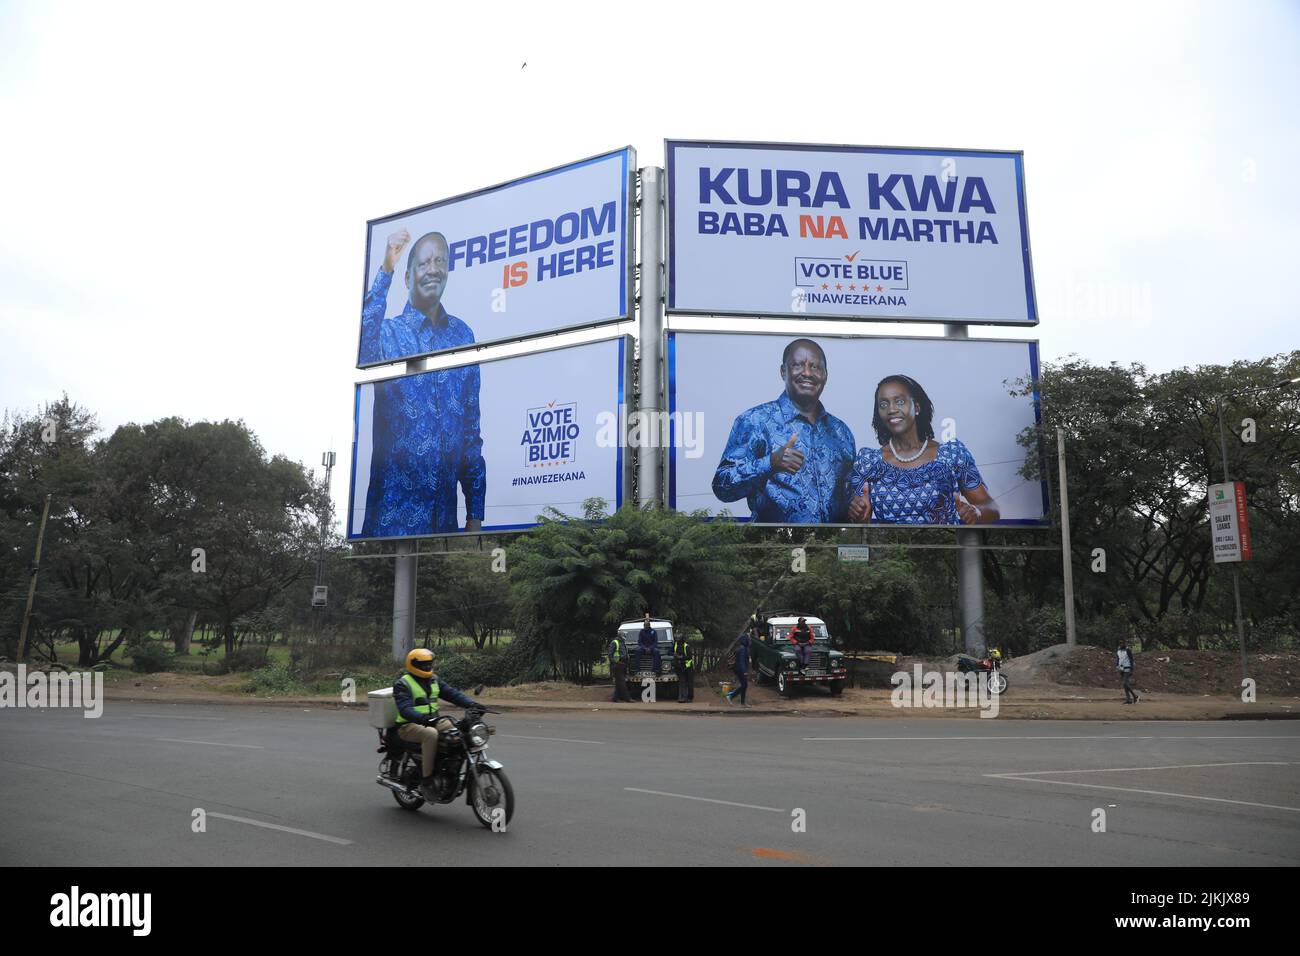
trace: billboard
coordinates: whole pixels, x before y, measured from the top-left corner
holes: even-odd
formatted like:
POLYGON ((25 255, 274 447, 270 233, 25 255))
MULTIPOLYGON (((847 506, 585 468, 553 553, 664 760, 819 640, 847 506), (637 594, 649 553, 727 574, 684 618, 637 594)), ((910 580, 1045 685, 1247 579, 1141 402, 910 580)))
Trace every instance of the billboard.
POLYGON ((1208 491, 1213 561, 1217 563, 1248 561, 1253 557, 1244 482, 1228 482, 1209 485, 1208 491))
POLYGON ((599 497, 618 507, 628 478, 621 437, 622 407, 632 349, 626 336, 363 383, 356 386, 347 536, 350 540, 425 536, 463 531, 498 531, 528 528, 549 505, 574 514, 588 498, 599 497))
POLYGON ((1038 381, 1037 342, 967 340, 677 331, 668 333, 669 504, 678 510, 724 513, 761 524, 959 526, 964 525, 1047 526, 1049 510, 1046 482, 1025 480, 1019 473, 1028 455, 1016 438, 1038 421, 1035 395, 1013 395, 1016 381, 1038 381))
POLYGON ((818 318, 931 321, 1033 326, 1038 322, 1030 260, 1021 153, 978 151, 669 140, 666 144, 668 193, 668 308, 670 312, 818 318))
POLYGON ((369 222, 357 366, 361 369, 451 350, 622 319, 631 315, 632 253, 630 205, 636 154, 630 147, 369 222))

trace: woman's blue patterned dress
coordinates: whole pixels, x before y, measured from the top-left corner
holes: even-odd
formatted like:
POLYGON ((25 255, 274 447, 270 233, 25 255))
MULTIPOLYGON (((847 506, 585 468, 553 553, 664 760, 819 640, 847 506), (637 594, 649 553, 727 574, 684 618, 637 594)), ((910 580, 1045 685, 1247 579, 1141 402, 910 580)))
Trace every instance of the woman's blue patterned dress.
POLYGON ((861 495, 864 485, 869 487, 873 523, 961 525, 954 499, 954 493, 971 491, 984 483, 973 456, 961 440, 940 443, 937 458, 916 468, 907 469, 885 462, 881 448, 864 448, 859 451, 848 479, 849 491, 853 499, 861 495))

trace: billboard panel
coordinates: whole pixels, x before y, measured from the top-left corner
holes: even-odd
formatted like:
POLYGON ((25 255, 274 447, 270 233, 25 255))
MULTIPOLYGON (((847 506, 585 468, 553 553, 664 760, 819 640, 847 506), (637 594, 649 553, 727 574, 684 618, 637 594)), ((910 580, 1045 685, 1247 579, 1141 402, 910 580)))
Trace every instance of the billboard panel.
POLYGON ((602 497, 615 509, 621 501, 626 478, 620 427, 624 390, 632 348, 626 336, 613 339, 358 384, 356 394, 347 534, 350 540, 425 536, 477 530, 496 531, 530 528, 548 505, 575 514, 587 498, 602 497))
POLYGON ((669 312, 820 318, 933 321, 1025 325, 1037 325, 1025 207, 1022 153, 1007 152, 691 141, 667 141, 669 312))
POLYGON ((1244 482, 1226 482, 1212 485, 1208 487, 1213 561, 1217 563, 1250 561, 1252 550, 1244 482))
POLYGON ((1027 458, 1016 437, 1038 420, 1034 396, 1011 394, 1016 380, 1038 381, 1036 342, 689 332, 668 333, 669 417, 669 504, 682 511, 702 510, 766 524, 956 526, 970 524, 1046 526, 1049 512, 1046 483, 1026 480, 1018 473, 1027 458))
POLYGON ((632 245, 629 209, 636 154, 627 148, 369 222, 358 366, 364 368, 466 347, 596 324, 630 316, 632 245))

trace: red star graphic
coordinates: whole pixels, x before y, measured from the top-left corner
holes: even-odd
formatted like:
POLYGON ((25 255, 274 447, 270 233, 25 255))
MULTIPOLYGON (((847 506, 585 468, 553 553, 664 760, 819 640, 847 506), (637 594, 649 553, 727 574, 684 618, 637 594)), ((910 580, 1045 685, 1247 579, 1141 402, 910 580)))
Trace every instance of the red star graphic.
POLYGON ((838 290, 842 290, 843 288, 842 284, 838 283, 837 283, 835 287, 838 290))
POLYGON ((883 291, 883 287, 877 284, 876 291, 879 292, 883 291))
POLYGON ((821 288, 825 290, 829 288, 828 284, 824 283, 823 284, 821 288))
POLYGON ((856 288, 855 284, 851 283, 850 282, 849 289, 851 290, 855 290, 856 288))

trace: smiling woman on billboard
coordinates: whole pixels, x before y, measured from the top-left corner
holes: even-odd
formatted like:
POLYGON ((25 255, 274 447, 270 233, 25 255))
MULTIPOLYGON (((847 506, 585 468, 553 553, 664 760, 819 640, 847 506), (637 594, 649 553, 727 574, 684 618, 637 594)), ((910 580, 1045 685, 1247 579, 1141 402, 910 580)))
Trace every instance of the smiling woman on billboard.
POLYGON ((921 384, 906 375, 896 374, 885 378, 876 387, 872 423, 881 448, 860 448, 848 480, 850 520, 858 523, 941 524, 946 525, 992 523, 1000 517, 998 506, 987 490, 972 452, 958 439, 940 443, 933 436, 933 404, 921 384))

